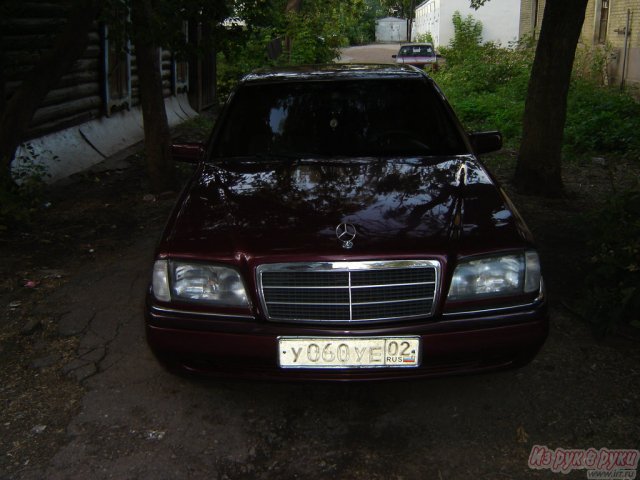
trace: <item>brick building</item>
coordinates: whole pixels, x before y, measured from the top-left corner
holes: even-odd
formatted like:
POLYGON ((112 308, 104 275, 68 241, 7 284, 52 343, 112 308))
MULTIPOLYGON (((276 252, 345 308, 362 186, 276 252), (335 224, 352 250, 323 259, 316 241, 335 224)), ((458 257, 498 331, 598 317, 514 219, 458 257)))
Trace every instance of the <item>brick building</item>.
MULTIPOLYGON (((623 81, 627 84, 640 84, 640 2, 636 0, 589 0, 580 39, 580 46, 587 47, 601 46, 610 52, 607 58, 607 67, 608 81, 613 84, 619 84, 623 81)), ((520 35, 531 35, 538 37, 544 10, 545 0, 521 0, 520 17, 520 35)))

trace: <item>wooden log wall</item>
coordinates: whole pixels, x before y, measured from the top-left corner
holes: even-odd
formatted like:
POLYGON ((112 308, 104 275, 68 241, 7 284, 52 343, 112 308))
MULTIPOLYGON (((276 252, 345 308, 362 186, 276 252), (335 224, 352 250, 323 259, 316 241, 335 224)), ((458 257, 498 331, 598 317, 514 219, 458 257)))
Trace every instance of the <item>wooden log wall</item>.
MULTIPOLYGON (((88 48, 72 68, 49 93, 41 106, 36 112, 30 126, 27 139, 35 138, 98 118, 107 114, 104 83, 106 79, 104 68, 104 46, 101 29, 97 23, 91 35, 88 48)), ((33 0, 22 2, 16 2, 16 7, 9 9, 9 14, 2 19, 1 41, 2 55, 0 66, 0 92, 7 101, 20 85, 26 74, 51 45, 65 23, 68 12, 65 1, 60 0, 33 0)), ((170 52, 162 51, 163 88, 165 96, 173 95, 172 57, 170 52)), ((132 107, 138 106, 138 80, 134 57, 131 63, 131 73, 132 107)))

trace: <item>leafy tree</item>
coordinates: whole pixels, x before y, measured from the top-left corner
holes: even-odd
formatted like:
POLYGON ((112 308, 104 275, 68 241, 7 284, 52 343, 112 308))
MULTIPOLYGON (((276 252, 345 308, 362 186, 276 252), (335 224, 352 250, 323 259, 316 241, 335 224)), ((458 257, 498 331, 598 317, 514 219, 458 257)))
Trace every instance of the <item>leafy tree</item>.
POLYGON ((523 135, 514 180, 519 189, 525 193, 549 196, 558 196, 562 194, 563 186, 561 174, 562 146, 567 107, 567 100, 573 63, 577 44, 585 15, 587 0, 547 0, 526 100, 523 124, 523 135))
MULTIPOLYGON (((125 19, 124 31, 130 34, 135 49, 140 87, 140 99, 143 116, 146 159, 151 191, 160 192, 175 188, 174 165, 170 150, 170 132, 165 108, 160 65, 160 48, 164 47, 185 54, 188 48, 192 47, 187 44, 182 33, 182 23, 190 21, 194 24, 209 23, 210 31, 216 32, 222 19, 231 12, 227 3, 210 0, 109 0, 119 6, 124 5, 126 10, 131 12, 131 23, 126 16, 119 16, 125 19)), ((213 40, 215 38, 205 39, 205 45, 213 40)))
MULTIPOLYGON (((524 193, 548 196, 557 196, 562 194, 563 188, 561 173, 562 145, 567 106, 567 99, 573 63, 588 0, 547 0, 530 78, 523 122, 523 132, 514 181, 518 188, 524 193)), ((475 9, 484 4, 487 0, 469 0, 475 9)))
POLYGON ((380 3, 384 9, 386 9, 388 15, 390 15, 402 18, 407 18, 412 17, 413 13, 413 8, 415 5, 415 0, 380 0, 380 3))
POLYGON ((328 0, 304 1, 298 4, 298 9, 292 9, 292 4, 285 0, 255 0, 245 3, 245 7, 236 10, 236 15, 245 21, 245 26, 228 31, 226 37, 219 43, 218 66, 218 80, 219 90, 223 95, 228 93, 242 75, 255 68, 272 65, 325 63, 330 62, 338 55, 338 47, 356 43, 363 43, 373 39, 375 27, 375 18, 380 12, 380 5, 374 0, 328 0))

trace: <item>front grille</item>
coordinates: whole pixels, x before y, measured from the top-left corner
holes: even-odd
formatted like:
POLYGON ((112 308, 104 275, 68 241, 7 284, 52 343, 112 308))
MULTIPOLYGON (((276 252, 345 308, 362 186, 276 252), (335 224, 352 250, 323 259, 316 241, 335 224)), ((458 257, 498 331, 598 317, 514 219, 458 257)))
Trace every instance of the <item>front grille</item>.
POLYGON ((257 278, 262 305, 268 319, 273 321, 335 323, 394 321, 428 317, 433 314, 439 278, 439 262, 431 260, 403 260, 397 261, 334 262, 308 263, 267 264, 257 267, 257 278))

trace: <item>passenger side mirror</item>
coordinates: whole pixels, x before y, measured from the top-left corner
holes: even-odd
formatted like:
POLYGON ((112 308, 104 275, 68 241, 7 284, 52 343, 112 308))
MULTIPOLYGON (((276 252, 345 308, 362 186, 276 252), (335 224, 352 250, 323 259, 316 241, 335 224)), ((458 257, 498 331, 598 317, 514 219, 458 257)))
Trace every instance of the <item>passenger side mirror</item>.
POLYGON ((490 131, 486 132, 474 132, 467 134, 475 154, 482 154, 500 150, 503 144, 502 135, 499 131, 490 131))

